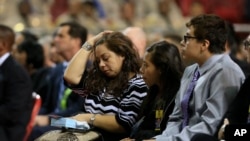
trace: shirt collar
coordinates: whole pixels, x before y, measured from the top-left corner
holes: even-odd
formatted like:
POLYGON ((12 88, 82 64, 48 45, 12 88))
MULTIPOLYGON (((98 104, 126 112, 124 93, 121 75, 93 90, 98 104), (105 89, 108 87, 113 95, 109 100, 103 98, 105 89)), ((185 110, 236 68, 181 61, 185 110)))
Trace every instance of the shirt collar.
POLYGON ((225 55, 226 54, 218 54, 211 56, 203 65, 199 67, 199 71, 201 75, 203 74, 213 66, 214 66, 217 61, 225 55))
POLYGON ((8 53, 5 53, 4 55, 0 57, 0 67, 10 55, 9 51, 8 53))

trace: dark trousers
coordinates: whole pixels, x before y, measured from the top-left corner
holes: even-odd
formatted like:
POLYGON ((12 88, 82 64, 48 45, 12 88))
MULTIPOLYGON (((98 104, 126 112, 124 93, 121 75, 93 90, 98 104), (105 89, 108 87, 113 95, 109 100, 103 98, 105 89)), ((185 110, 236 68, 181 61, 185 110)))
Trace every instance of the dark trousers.
POLYGON ((201 133, 197 133, 199 134, 194 135, 191 140, 192 141, 220 141, 218 139, 213 136, 207 134, 201 133))

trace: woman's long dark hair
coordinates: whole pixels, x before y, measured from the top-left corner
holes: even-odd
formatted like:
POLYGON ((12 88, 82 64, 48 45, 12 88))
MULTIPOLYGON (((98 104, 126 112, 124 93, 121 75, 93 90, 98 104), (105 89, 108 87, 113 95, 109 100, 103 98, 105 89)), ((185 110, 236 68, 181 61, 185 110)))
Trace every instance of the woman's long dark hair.
MULTIPOLYGON (((110 33, 105 33, 102 38, 96 41, 95 40, 94 49, 95 51, 96 46, 100 45, 105 44, 108 49, 116 54, 124 57, 125 58, 123 62, 121 71, 116 77, 112 78, 110 78, 103 74, 100 70, 98 64, 98 63, 95 59, 94 62, 93 67, 90 71, 86 81, 86 86, 87 90, 95 94, 99 94, 100 92, 104 92, 104 88, 105 90, 105 94, 110 94, 116 96, 121 96, 121 95, 126 88, 127 88, 129 79, 129 73, 133 72, 134 73, 139 73, 140 66, 141 62, 138 54, 134 48, 133 45, 132 41, 126 36, 119 32, 114 32, 110 33)), ((94 55, 95 57, 95 52, 94 55)))
MULTIPOLYGON (((181 78, 183 73, 184 69, 181 57, 177 47, 176 46, 165 41, 162 41, 155 43, 146 50, 150 55, 151 57, 151 61, 155 66, 161 73, 160 76, 160 80, 161 88, 163 89, 157 101, 156 97, 159 92, 159 87, 156 85, 151 86, 149 89, 148 94, 146 98, 143 103, 142 109, 142 113, 140 114, 146 115, 144 114, 148 112, 148 109, 146 108, 149 103, 153 103, 157 104, 162 103, 164 108, 165 108, 166 104, 170 103, 175 96, 178 90, 179 90, 181 78), (158 100, 161 99, 160 101, 158 100)), ((150 107, 153 108, 155 107, 150 107)))

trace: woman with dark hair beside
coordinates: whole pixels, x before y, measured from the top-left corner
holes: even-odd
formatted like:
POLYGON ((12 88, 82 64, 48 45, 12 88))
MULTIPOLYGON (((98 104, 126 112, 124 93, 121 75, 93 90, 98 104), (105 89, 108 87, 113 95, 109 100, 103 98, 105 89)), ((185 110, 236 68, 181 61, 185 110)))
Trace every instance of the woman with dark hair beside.
POLYGON ((96 131, 101 133, 105 141, 115 140, 119 140, 129 135, 132 127, 135 123, 143 100, 147 93, 147 87, 143 79, 139 73, 140 65, 141 64, 138 53, 136 52, 130 39, 121 33, 119 32, 102 32, 87 41, 73 58, 66 69, 64 76, 65 81, 72 87, 73 91, 77 92, 80 94, 85 94, 84 104, 83 108, 84 112, 72 117, 74 119, 81 121, 85 121, 94 126, 96 131), (87 63, 91 56, 93 63, 92 68, 86 69, 87 63), (78 91, 80 87, 84 91, 78 91))
POLYGON ((134 140, 138 141, 151 138, 156 135, 161 133, 166 127, 166 123, 168 119, 168 117, 172 112, 174 106, 174 102, 175 96, 180 86, 180 82, 184 68, 182 62, 178 49, 176 46, 165 41, 161 41, 154 44, 147 49, 145 55, 143 59, 143 63, 141 67, 141 72, 145 81, 149 88, 148 94, 144 102, 143 102, 141 111, 139 115, 140 120, 134 127, 131 134, 129 138, 123 140, 134 140))

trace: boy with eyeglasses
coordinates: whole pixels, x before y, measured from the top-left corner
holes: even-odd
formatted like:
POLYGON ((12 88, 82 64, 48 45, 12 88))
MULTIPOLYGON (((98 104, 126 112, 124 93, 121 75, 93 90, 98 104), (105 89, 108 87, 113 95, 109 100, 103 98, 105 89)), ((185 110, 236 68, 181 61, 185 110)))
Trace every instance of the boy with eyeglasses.
POLYGON ((205 14, 193 18, 186 24, 187 28, 187 31, 183 41, 181 42, 182 46, 182 54, 184 61, 189 62, 191 65, 186 68, 181 81, 181 86, 175 100, 176 104, 174 110, 170 116, 166 128, 161 135, 156 136, 152 141, 178 141, 176 140, 189 141, 195 134, 202 133, 214 136, 217 132, 219 127, 228 108, 234 99, 245 79, 245 77, 242 71, 236 63, 232 61, 228 54, 225 54, 225 45, 227 38, 227 33, 224 20, 217 16, 205 14))

